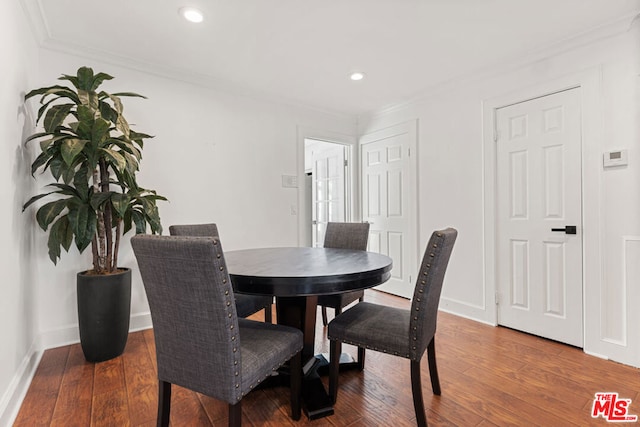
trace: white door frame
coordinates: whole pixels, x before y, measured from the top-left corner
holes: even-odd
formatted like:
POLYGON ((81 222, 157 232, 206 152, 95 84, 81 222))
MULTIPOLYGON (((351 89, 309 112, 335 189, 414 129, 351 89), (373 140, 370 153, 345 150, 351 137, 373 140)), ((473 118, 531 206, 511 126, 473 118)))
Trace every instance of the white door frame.
POLYGON ((297 165, 298 189, 297 193, 298 215, 298 231, 297 242, 299 246, 310 246, 311 242, 306 241, 306 232, 305 213, 310 207, 306 205, 306 197, 304 184, 305 180, 305 139, 312 139, 341 144, 349 147, 349 162, 347 176, 345 176, 349 183, 348 191, 350 195, 349 205, 346 209, 350 216, 347 220, 352 221, 356 221, 361 218, 360 203, 358 202, 360 198, 360 184, 358 140, 356 136, 321 130, 299 126, 297 129, 297 165))
POLYGON ((497 216, 496 211, 496 158, 497 152, 494 137, 496 130, 496 109, 568 89, 579 88, 581 96, 582 121, 581 125, 582 137, 582 213, 583 235, 583 306, 584 352, 598 353, 600 317, 599 297, 602 273, 600 244, 602 231, 600 213, 601 198, 600 171, 602 166, 601 143, 603 132, 601 100, 601 68, 594 68, 587 71, 519 90, 509 94, 484 101, 483 106, 484 193, 484 236, 485 272, 484 281, 486 322, 497 325, 497 307, 495 303, 495 295, 497 290, 496 249, 497 216))

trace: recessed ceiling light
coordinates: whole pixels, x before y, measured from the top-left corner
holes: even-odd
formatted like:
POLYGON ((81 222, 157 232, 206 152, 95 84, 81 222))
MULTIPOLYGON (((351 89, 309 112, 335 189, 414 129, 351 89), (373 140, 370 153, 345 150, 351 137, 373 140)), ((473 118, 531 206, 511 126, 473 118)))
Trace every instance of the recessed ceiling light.
POLYGON ((195 8, 191 7, 184 7, 179 9, 179 13, 187 20, 194 23, 199 23, 203 21, 203 13, 199 10, 195 8))
POLYGON ((354 81, 358 81, 363 79, 364 77, 364 73, 360 72, 354 72, 350 74, 350 79, 354 81))

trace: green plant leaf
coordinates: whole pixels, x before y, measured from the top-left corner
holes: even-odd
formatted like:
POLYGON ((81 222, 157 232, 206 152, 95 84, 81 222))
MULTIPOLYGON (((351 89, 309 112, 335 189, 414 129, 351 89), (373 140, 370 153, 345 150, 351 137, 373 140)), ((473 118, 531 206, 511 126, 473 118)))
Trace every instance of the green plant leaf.
POLYGON ((129 208, 129 204, 131 200, 131 198, 129 195, 120 193, 114 193, 111 197, 111 202, 113 207, 119 218, 123 218, 126 212, 129 208))
POLYGON ((115 122, 117 118, 118 114, 117 111, 112 108, 110 104, 101 100, 100 102, 99 100, 99 109, 102 117, 110 122, 115 122))
POLYGON ((50 193, 45 193, 37 195, 32 197, 23 205, 23 209, 22 210, 23 212, 32 204, 38 200, 49 195, 50 194, 54 193, 52 192, 48 192, 50 193))
POLYGON ((77 138, 71 138, 64 140, 61 146, 61 154, 63 159, 68 166, 72 165, 75 158, 83 149, 87 142, 86 140, 82 140, 77 138))
POLYGON ((97 222, 96 212, 92 209, 90 205, 78 202, 70 203, 68 216, 69 218, 69 223, 73 231, 77 248, 82 253, 91 242, 96 230, 96 220, 97 222))
POLYGON ((103 205, 109 200, 114 193, 110 191, 108 192, 99 192, 91 193, 90 202, 91 207, 95 210, 99 210, 102 209, 103 205))
POLYGON ((59 180, 65 170, 66 166, 64 161, 61 156, 55 156, 57 157, 52 157, 50 162, 49 163, 49 167, 50 169, 52 174, 56 181, 60 181, 59 180))
POLYGON ((67 75, 63 74, 62 76, 57 79, 60 80, 67 80, 71 82, 77 90, 79 87, 79 81, 77 77, 75 76, 67 75))
POLYGON ((84 105, 90 107, 93 111, 98 110, 99 104, 98 96, 94 91, 78 90, 78 96, 83 106, 84 105))
POLYGON ((55 235, 56 239, 63 248, 68 252, 72 243, 73 239, 73 231, 69 225, 68 215, 63 215, 53 224, 50 230, 50 233, 55 235))
POLYGON ((122 154, 116 151, 104 148, 100 151, 105 155, 118 171, 124 170, 127 166, 126 161, 122 154))
POLYGON ((49 133, 53 133, 59 126, 61 126, 71 110, 76 105, 72 104, 61 104, 52 106, 47 113, 44 120, 44 127, 45 131, 49 133))
POLYGON ((40 167, 45 166, 51 157, 51 154, 47 152, 42 152, 36 159, 32 164, 31 169, 31 173, 33 177, 35 173, 40 167))
POLYGON ((95 146, 101 145, 108 138, 110 129, 110 122, 109 122, 102 118, 99 118, 94 121, 92 129, 92 133, 91 138, 95 146))
POLYGON ((122 230, 123 235, 130 231, 132 227, 132 210, 130 209, 125 212, 125 214, 122 219, 123 227, 123 232, 122 230))
POLYGON ((38 132, 40 133, 36 133, 30 136, 25 140, 25 144, 32 140, 46 136, 48 136, 51 134, 48 132, 38 132))
POLYGON ((49 187, 59 188, 58 193, 74 197, 78 199, 80 199, 79 195, 76 189, 70 185, 57 183, 51 183, 53 184, 48 184, 48 188, 49 187))
POLYGON ((85 164, 79 168, 75 174, 73 182, 74 182, 74 186, 80 195, 83 200, 88 200, 90 196, 89 191, 89 181, 91 180, 92 176, 87 166, 85 164))
POLYGON ((146 222, 144 214, 136 210, 132 210, 132 219, 135 224, 136 228, 135 229, 136 234, 144 234, 146 231, 146 222))
POLYGON ((54 94, 70 98, 71 97, 75 97, 75 92, 69 88, 65 86, 59 85, 52 85, 54 86, 45 87, 32 90, 25 95, 25 100, 37 95, 42 95, 41 104, 47 96, 54 94))
POLYGON ((99 73, 95 75, 91 86, 91 90, 94 91, 106 80, 110 80, 114 78, 106 73, 100 72, 99 73))
POLYGON ((107 96, 113 103, 114 108, 118 115, 121 115, 123 112, 123 105, 121 100, 120 97, 119 97, 115 95, 109 94, 102 92, 107 95, 107 96))
POLYGON ((77 72, 77 79, 78 83, 77 87, 79 90, 91 91, 94 79, 94 73, 92 68, 88 67, 80 67, 77 72))
POLYGON ((54 264, 57 265, 57 260, 60 258, 61 252, 60 248, 62 243, 58 240, 58 236, 54 233, 50 231, 48 238, 48 251, 49 257, 54 264))
POLYGON ((127 97, 137 97, 145 99, 147 99, 147 97, 133 92, 118 92, 120 93, 115 93, 111 94, 112 96, 127 97))
POLYGON ((40 227, 44 231, 46 231, 48 227, 58 216, 65 208, 67 203, 67 199, 55 200, 57 201, 50 202, 44 205, 37 211, 36 215, 36 219, 40 227))
POLYGON ((130 128, 128 123, 124 117, 125 116, 119 115, 118 116, 115 125, 118 130, 123 134, 125 138, 129 139, 130 137, 130 128))

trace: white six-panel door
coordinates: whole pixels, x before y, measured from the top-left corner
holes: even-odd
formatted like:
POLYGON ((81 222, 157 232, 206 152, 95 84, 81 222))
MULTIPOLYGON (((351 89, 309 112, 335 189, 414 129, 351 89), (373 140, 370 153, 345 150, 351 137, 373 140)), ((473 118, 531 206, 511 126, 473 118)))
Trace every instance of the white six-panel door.
POLYGON ((371 223, 368 250, 385 254, 393 258, 393 267, 391 279, 377 289, 408 298, 412 297, 414 286, 412 281, 416 268, 416 252, 415 197, 414 168, 411 156, 411 148, 415 143, 416 136, 415 123, 408 123, 368 134, 361 138, 361 175, 363 220, 371 223))
POLYGON ((345 222, 345 186, 345 146, 339 144, 317 142, 311 151, 312 163, 312 246, 317 247, 323 245, 327 222, 345 222))
POLYGON ((498 109, 496 113, 497 131, 497 218, 498 320, 499 324, 577 346, 583 346, 583 328, 581 192, 581 113, 579 89, 572 89, 498 109), (567 234, 561 230, 568 226, 576 226, 576 234, 567 234))

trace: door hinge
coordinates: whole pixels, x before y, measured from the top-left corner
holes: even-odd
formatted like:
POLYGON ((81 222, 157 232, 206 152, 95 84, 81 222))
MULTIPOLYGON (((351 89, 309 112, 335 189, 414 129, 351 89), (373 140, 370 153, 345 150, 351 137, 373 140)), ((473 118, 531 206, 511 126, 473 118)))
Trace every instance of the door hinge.
POLYGON ((498 305, 500 304, 500 295, 497 291, 495 294, 495 304, 498 305))
POLYGON ((499 132, 500 131, 496 130, 494 132, 494 142, 496 142, 497 143, 499 139, 499 132))
POLYGON ((348 160, 344 160, 344 167, 347 167, 348 165, 348 160))

